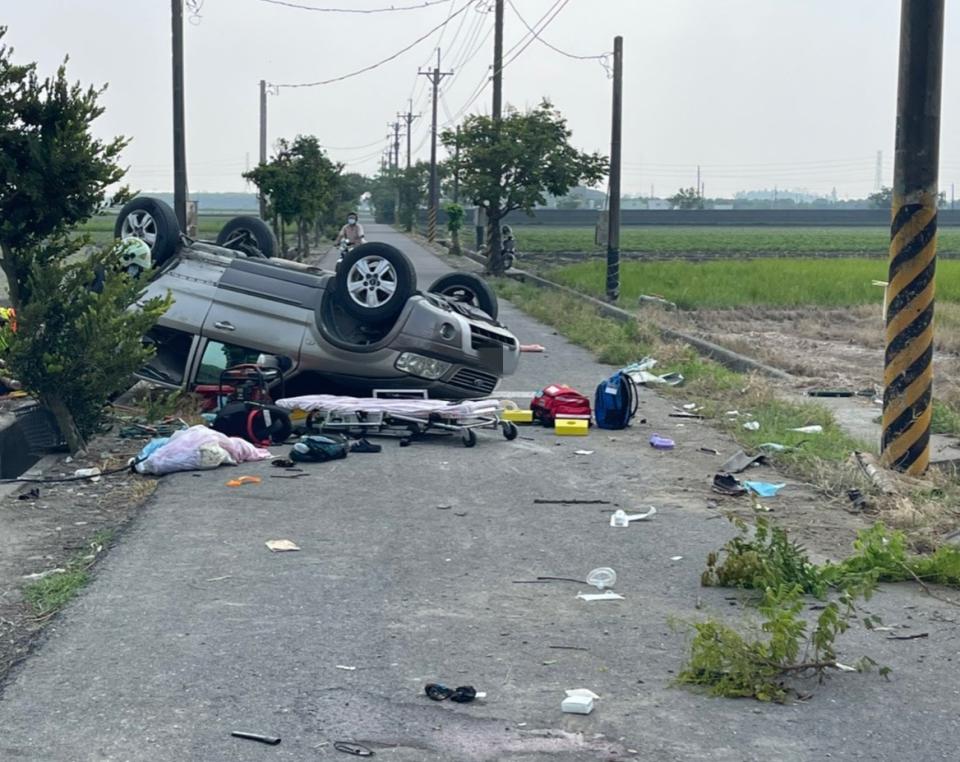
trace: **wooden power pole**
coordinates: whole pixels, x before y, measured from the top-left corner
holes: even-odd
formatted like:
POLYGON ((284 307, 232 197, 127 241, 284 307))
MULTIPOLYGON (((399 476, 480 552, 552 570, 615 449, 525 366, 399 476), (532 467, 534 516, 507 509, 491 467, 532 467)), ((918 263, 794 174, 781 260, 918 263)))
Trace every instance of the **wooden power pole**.
POLYGON ((187 211, 187 198, 188 194, 186 164, 185 132, 183 31, 183 0, 172 0, 172 55, 173 97, 174 208, 181 231, 186 233, 188 228, 187 211))
POLYGON ((886 292, 886 341, 882 427, 881 460, 885 465, 912 475, 921 475, 928 467, 931 423, 934 295, 936 252, 944 0, 902 0, 901 14, 895 155, 888 285, 886 292))
MULTIPOLYGON (((502 79, 503 57, 504 9, 504 0, 495 0, 494 56, 493 65, 493 90, 491 115, 493 120, 495 130, 499 133, 499 125, 502 118, 502 79)), ((489 255, 487 269, 502 275, 502 259, 501 255, 502 245, 501 227, 499 221, 488 219, 487 223, 489 255)), ((495 214, 499 214, 500 199, 491 199, 489 203, 496 204, 495 214)))
POLYGON ((621 144, 622 122, 622 62, 623 40, 621 36, 615 36, 614 41, 612 115, 609 190, 606 293, 609 301, 614 302, 619 299, 620 287, 620 223, 621 201, 621 144))
POLYGON ((412 99, 410 99, 407 113, 398 113, 398 117, 404 120, 406 124, 406 167, 408 170, 411 166, 411 144, 412 122, 422 115, 412 113, 412 99))

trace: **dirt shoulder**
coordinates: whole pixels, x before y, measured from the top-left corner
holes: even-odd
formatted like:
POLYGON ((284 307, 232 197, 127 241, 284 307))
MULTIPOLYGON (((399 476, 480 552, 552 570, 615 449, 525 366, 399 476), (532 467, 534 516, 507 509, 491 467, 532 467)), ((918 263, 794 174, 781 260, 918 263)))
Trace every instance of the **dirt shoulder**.
MULTIPOLYGON (((27 588, 46 572, 79 564, 84 568, 92 567, 116 536, 136 514, 156 488, 156 480, 127 472, 102 477, 96 484, 88 480, 60 482, 14 484, 0 500, 0 538, 4 551, 0 558, 0 681, 13 665, 29 654, 52 615, 41 616, 25 596, 27 588)), ((121 438, 116 435, 106 435, 92 441, 87 456, 68 460, 64 455, 47 457, 23 477, 49 479, 71 477, 77 468, 98 467, 105 471, 123 466, 143 446, 143 440, 121 438)))

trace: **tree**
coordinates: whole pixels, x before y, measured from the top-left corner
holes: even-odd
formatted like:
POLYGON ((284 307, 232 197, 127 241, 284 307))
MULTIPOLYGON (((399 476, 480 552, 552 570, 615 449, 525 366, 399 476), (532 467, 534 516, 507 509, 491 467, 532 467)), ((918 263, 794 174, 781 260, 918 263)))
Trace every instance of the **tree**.
POLYGON ((286 251, 285 224, 292 222, 297 226, 297 250, 300 255, 307 255, 309 248, 309 232, 317 223, 333 222, 342 182, 341 178, 342 164, 332 162, 326 155, 315 136, 298 135, 292 142, 283 139, 279 140, 277 153, 268 163, 260 165, 242 176, 252 181, 267 198, 274 217, 274 226, 283 247, 286 251))
MULTIPOLYGON (((496 275, 504 272, 501 248, 501 220, 513 210, 530 211, 546 202, 546 194, 563 197, 570 188, 579 184, 594 185, 604 178, 608 170, 608 159, 597 153, 589 154, 578 151, 568 143, 572 133, 567 127, 566 121, 548 100, 543 100, 538 107, 523 113, 511 108, 498 123, 488 116, 472 115, 464 121, 459 133, 460 155, 459 168, 461 194, 485 210, 488 228, 488 270, 496 275)), ((456 145, 458 133, 448 129, 442 133, 442 142, 448 149, 456 145)))
POLYGON ((447 227, 451 237, 451 243, 450 252, 458 256, 461 252, 459 234, 462 227, 465 214, 464 208, 459 203, 450 203, 445 208, 447 215, 447 227))
MULTIPOLYGON (((72 232, 77 224, 89 219, 105 202, 107 189, 120 181, 126 171, 117 163, 127 140, 120 136, 106 143, 94 138, 89 127, 104 111, 98 102, 103 90, 66 81, 66 60, 52 77, 40 80, 35 64, 17 65, 11 61, 13 50, 0 43, 0 266, 7 277, 10 300, 17 313, 17 331, 8 335, 9 349, 6 358, 11 370, 54 416, 72 452, 82 448, 87 438, 98 430, 104 402, 114 393, 126 388, 131 374, 151 356, 140 339, 166 308, 165 300, 151 300, 138 312, 127 309, 142 296, 143 289, 119 271, 116 251, 98 252, 91 257, 74 256, 89 247, 89 240, 72 232), (106 269, 101 293, 90 290, 97 266, 106 269)), ((7 28, 0 28, 1 41, 7 28)))
POLYGON ((672 207, 682 209, 703 209, 703 199, 694 187, 685 188, 681 188, 678 192, 668 199, 672 207))
POLYGON ((429 182, 429 164, 421 161, 408 168, 395 172, 396 182, 399 189, 399 221, 404 225, 404 229, 408 232, 412 231, 416 223, 416 216, 421 204, 426 198, 429 182))
POLYGON ((888 210, 892 208, 893 194, 892 188, 882 185, 881 190, 869 195, 867 200, 871 208, 884 209, 888 210))

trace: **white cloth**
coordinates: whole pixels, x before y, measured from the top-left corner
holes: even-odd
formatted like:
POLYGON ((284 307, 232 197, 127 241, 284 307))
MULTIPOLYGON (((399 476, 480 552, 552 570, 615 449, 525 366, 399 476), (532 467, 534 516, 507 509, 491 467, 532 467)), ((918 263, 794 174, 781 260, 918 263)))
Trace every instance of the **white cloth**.
POLYGON ((360 398, 346 396, 324 395, 307 395, 278 400, 275 405, 288 410, 301 410, 306 412, 343 413, 360 412, 393 414, 426 419, 435 413, 451 418, 460 419, 493 415, 500 410, 500 402, 496 400, 465 401, 453 403, 439 400, 360 398))
POLYGON ((202 425, 198 425, 175 432, 166 443, 151 452, 146 459, 136 464, 135 468, 138 472, 159 475, 173 472, 214 468, 224 463, 233 465, 242 462, 270 459, 271 454, 268 450, 257 447, 243 439, 228 436, 202 425))

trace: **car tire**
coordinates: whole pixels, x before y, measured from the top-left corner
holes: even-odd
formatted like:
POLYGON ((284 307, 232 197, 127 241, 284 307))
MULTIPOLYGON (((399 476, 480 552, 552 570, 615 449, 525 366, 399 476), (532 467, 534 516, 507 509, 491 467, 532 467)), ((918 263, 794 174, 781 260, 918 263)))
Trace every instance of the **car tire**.
POLYGON ((229 220, 217 235, 216 244, 254 257, 263 257, 270 258, 276 255, 278 247, 276 239, 269 225, 259 218, 251 216, 238 216, 229 220))
POLYGON ((480 277, 471 273, 450 273, 439 278, 429 287, 428 291, 471 304, 489 315, 492 319, 496 320, 498 316, 498 299, 492 288, 480 277))
POLYGON ((143 239, 150 247, 152 261, 155 267, 162 265, 175 254, 180 244, 181 231, 174 211, 167 203, 155 198, 143 196, 133 199, 122 207, 117 217, 114 228, 114 238, 121 239, 132 236, 143 239))
POLYGON ((365 322, 379 322, 395 317, 415 292, 416 278, 412 263, 401 251, 387 244, 376 242, 361 244, 345 254, 336 273, 336 292, 343 309, 353 317, 365 322))

